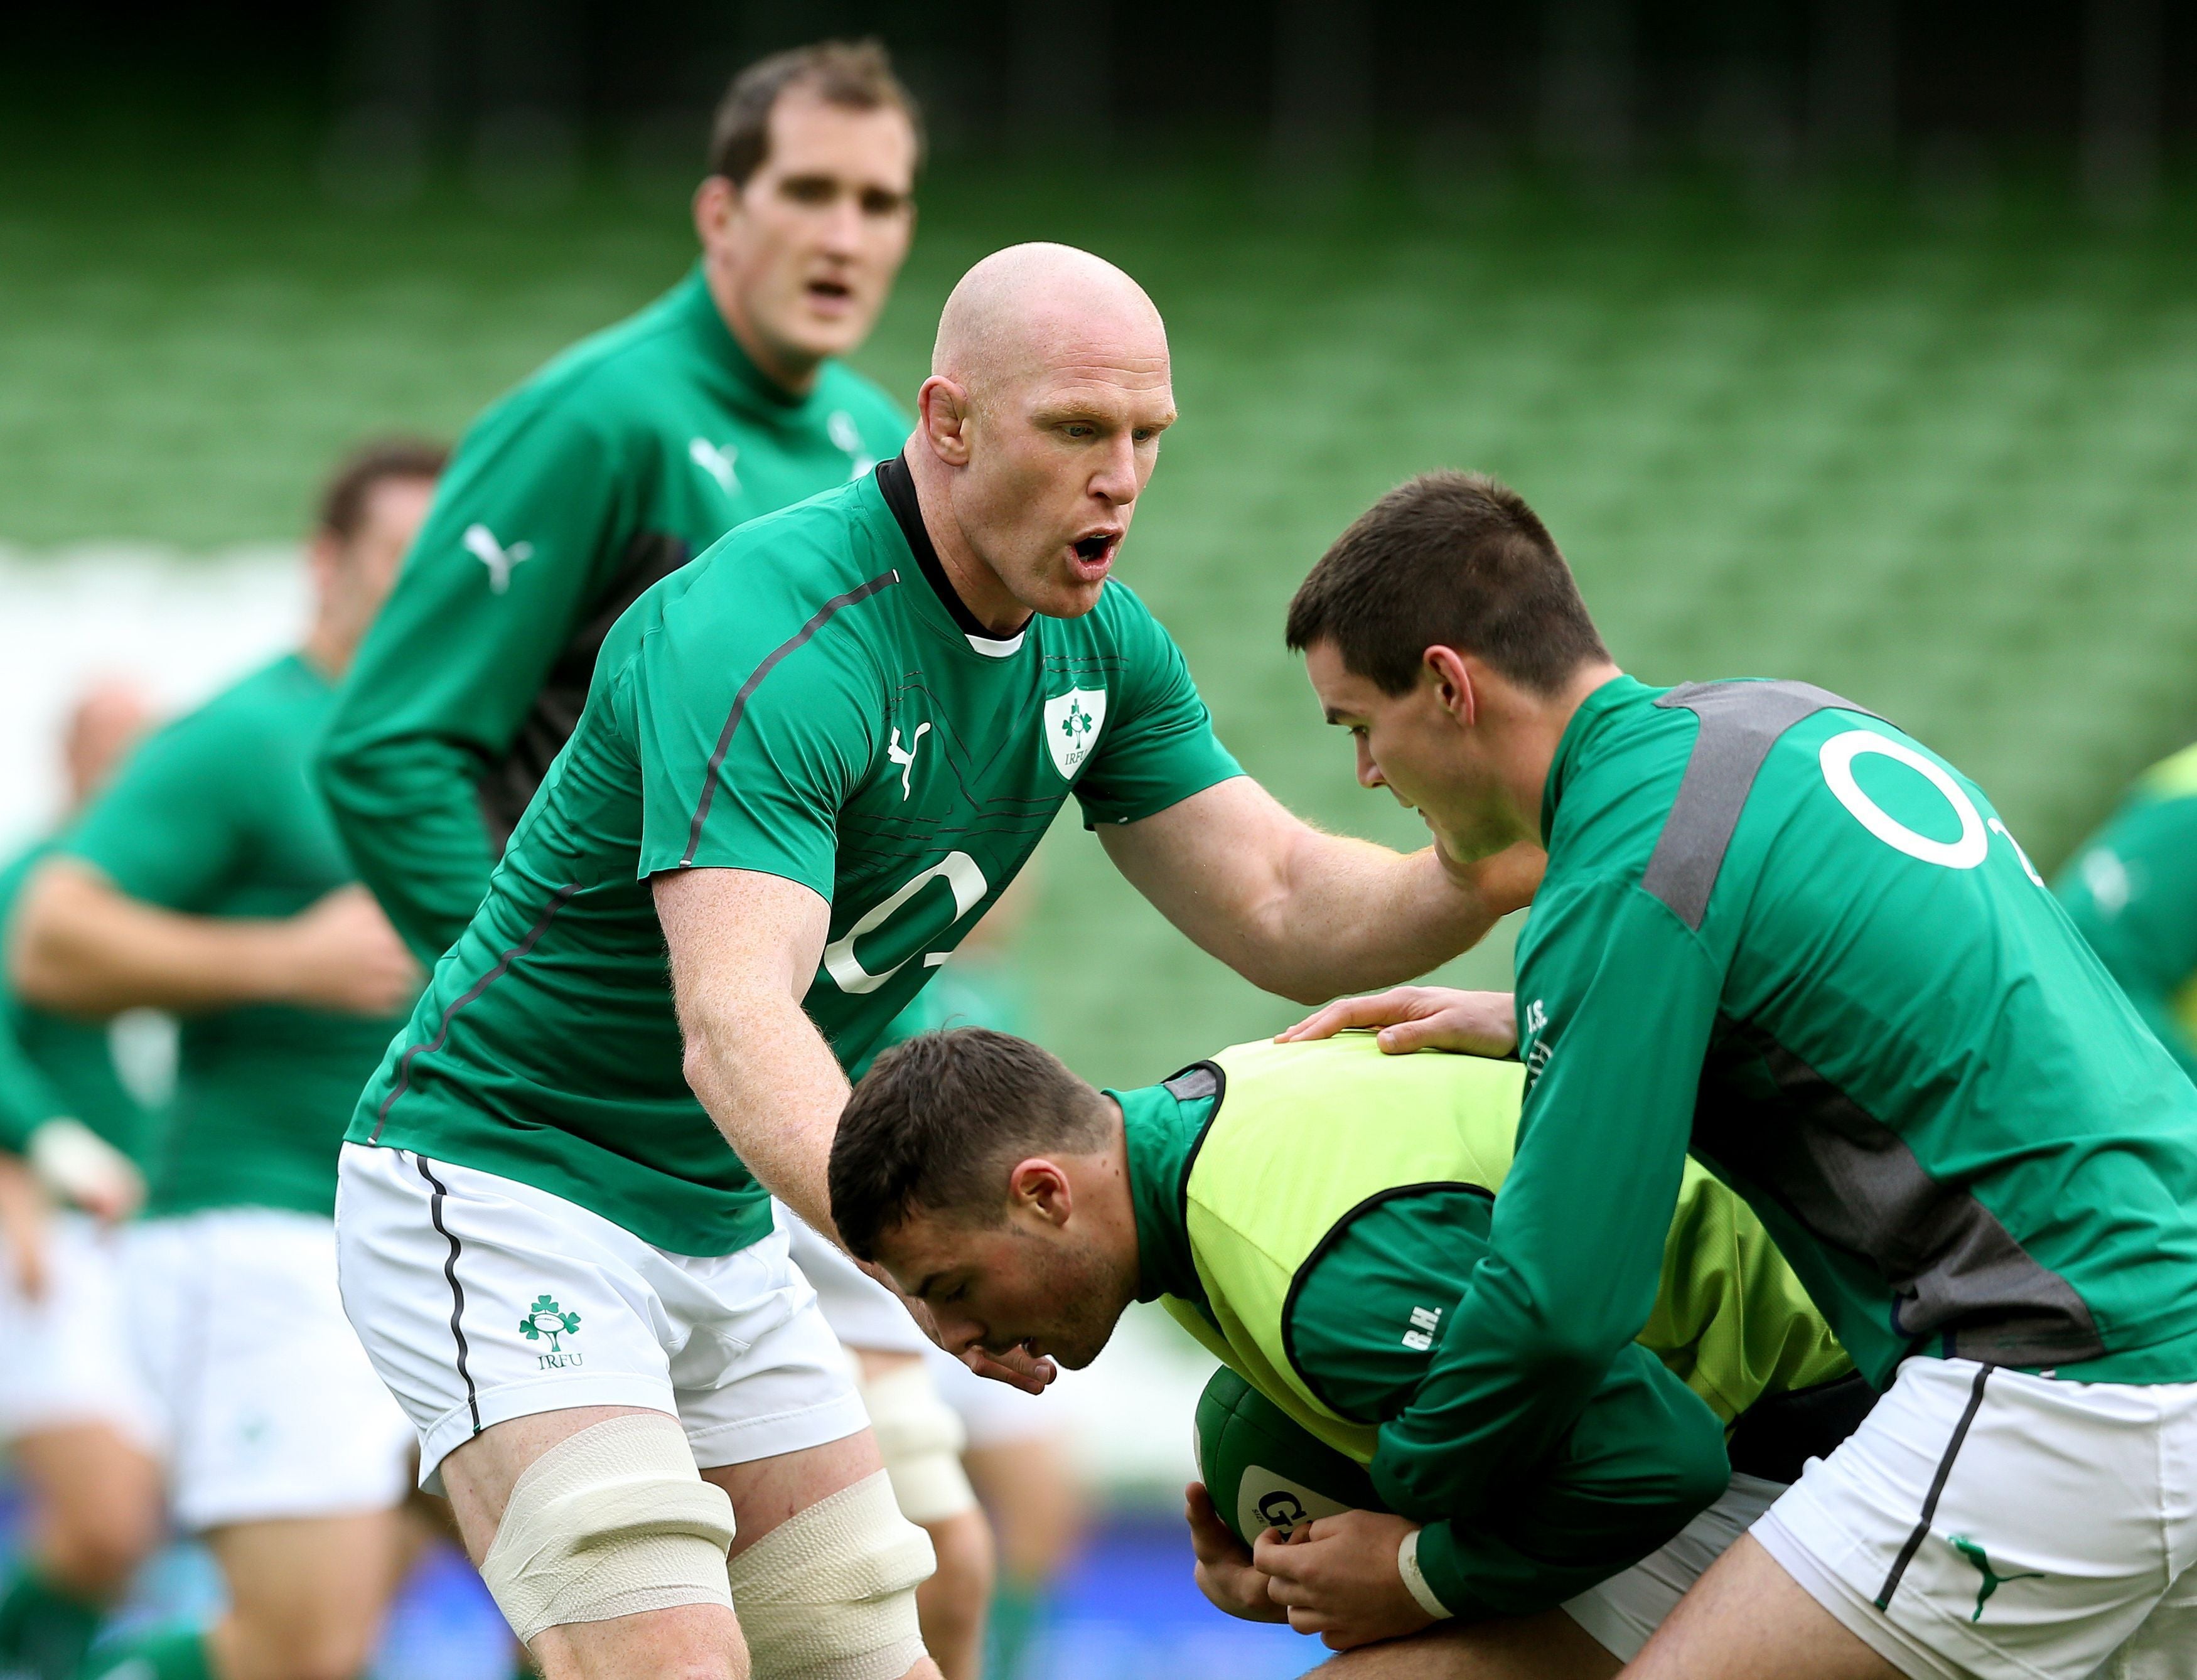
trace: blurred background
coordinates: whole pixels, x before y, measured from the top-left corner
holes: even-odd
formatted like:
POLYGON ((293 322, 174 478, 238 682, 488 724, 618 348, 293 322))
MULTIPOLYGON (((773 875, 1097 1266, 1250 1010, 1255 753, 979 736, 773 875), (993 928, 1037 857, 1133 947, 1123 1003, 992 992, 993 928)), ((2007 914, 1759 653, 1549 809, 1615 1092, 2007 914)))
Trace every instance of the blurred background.
MULTIPOLYGON (((947 288, 984 251, 1031 237, 1088 246, 1143 280, 1169 320, 1180 414, 1122 565, 1183 646, 1227 742, 1255 775, 1321 823, 1408 846, 1422 831, 1383 796, 1362 793, 1278 635, 1283 603, 1324 545, 1383 489, 1437 465, 1487 469, 1521 489, 1550 522, 1620 662, 1649 681, 1768 674, 1820 682, 1899 722, 1977 777, 2048 874, 2141 768, 2197 733, 2197 196, 2187 165, 2197 110, 2197 14, 2154 0, 1546 0, 1546 3, 859 4, 822 0, 434 0, 144 8, 88 3, 12 17, 0 90, 0 841, 27 838, 58 802, 54 727, 87 674, 139 671, 171 706, 195 699, 294 633, 302 600, 294 552, 318 476, 347 443, 391 429, 448 436, 552 352, 649 300, 684 271, 706 113, 733 70, 761 52, 829 34, 878 34, 926 107, 934 145, 913 257, 860 367, 911 400, 947 288)), ((1026 1673, 1294 1673, 1316 1655, 1284 1632, 1228 1625, 1191 1596, 1176 1515, 1198 1363, 1148 1324, 1064 1401, 1104 1512, 1026 1673)), ((1124 886, 1071 819, 1051 838, 1014 970, 1029 1029, 1100 1083, 1136 1085, 1293 1017, 1187 946, 1124 886)), ((383 1673, 463 1674, 468 1599, 457 1588, 409 1600, 383 1673)), ((1503 930, 1453 975, 1504 983, 1503 930)), ((187 1555, 155 1587, 188 1591, 187 1555)))

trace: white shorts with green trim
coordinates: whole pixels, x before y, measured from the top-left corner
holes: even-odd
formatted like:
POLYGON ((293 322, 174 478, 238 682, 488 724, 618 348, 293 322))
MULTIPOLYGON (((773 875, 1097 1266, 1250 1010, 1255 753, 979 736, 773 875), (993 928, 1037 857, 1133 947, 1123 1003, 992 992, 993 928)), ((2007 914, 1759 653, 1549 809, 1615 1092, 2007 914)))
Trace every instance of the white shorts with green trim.
MULTIPOLYGON (((1817 1461, 1751 1532, 1785 1571, 1846 1626, 1904 1674, 1927 1680, 2086 1680, 2154 1614, 2171 1616, 2197 1561, 2197 1386, 2066 1382, 1956 1358, 1909 1358, 1862 1426, 1828 1458, 1817 1461)), ((2194 1652, 2183 1674, 2197 1674, 2194 1652)))
POLYGON ((823 1445, 868 1427, 845 1358, 816 1306, 814 1293, 790 1261, 784 1228, 730 1255, 687 1257, 654 1248, 602 1216, 530 1185, 404 1150, 345 1144, 339 1162, 337 1220, 343 1309, 420 1438, 420 1485, 439 1492, 442 1458, 481 1430, 519 1416, 583 1406, 633 1406, 667 1412, 680 1419, 700 1469, 744 1463, 823 1445))
POLYGON ((1574 1622, 1621 1661, 1630 1661, 1701 1573, 1785 1492, 1785 1485, 1736 1473, 1725 1492, 1656 1552, 1560 1607, 1574 1622))
POLYGON ((132 1442, 150 1449, 159 1441, 159 1418, 130 1345, 132 1315, 125 1307, 119 1268, 123 1235, 78 1212, 55 1212, 44 1227, 44 1290, 36 1300, 26 1295, 14 1269, 12 1249, 0 1244, 0 1440, 11 1440, 45 1429, 96 1422, 112 1425, 132 1442))
POLYGON ((172 1507, 179 1526, 194 1532, 242 1522, 352 1515, 391 1509, 405 1498, 412 1434, 345 1321, 337 1288, 334 1226, 327 1216, 280 1209, 235 1207, 148 1219, 125 1229, 122 1271, 126 1331, 164 1427, 172 1507))

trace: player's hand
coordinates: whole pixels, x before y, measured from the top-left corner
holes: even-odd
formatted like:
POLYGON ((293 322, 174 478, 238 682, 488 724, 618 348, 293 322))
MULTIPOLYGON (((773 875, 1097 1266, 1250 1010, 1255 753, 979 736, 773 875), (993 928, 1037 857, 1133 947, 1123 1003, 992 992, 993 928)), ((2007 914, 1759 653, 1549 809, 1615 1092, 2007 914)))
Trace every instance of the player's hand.
POLYGON ((46 1237, 49 1209, 45 1196, 32 1171, 23 1161, 11 1155, 0 1155, 0 1242, 3 1242, 16 1285, 25 1298, 34 1301, 43 1299, 47 1289, 46 1237))
POLYGON ((1190 1527, 1195 1559, 1194 1579, 1201 1591, 1217 1608, 1242 1619, 1277 1623, 1287 1620, 1287 1612, 1269 1596, 1269 1578, 1254 1565, 1251 1552, 1225 1525, 1203 1483, 1193 1481, 1186 1486, 1186 1519, 1190 1527))
POLYGON ((1253 1550, 1253 1564, 1270 1579, 1269 1596, 1285 1610, 1290 1627, 1301 1633, 1318 1634, 1330 1648, 1340 1650, 1415 1634, 1435 1623, 1405 1585, 1397 1557, 1403 1538, 1418 1525, 1394 1515, 1353 1510, 1299 1526, 1287 1542, 1272 1529, 1260 1537, 1253 1550))
POLYGON ((1515 1053, 1517 1040, 1513 994, 1506 992, 1469 992, 1445 988, 1400 987, 1380 994, 1336 1000, 1276 1036, 1276 1041, 1285 1043, 1324 1039, 1346 1029, 1378 1028, 1376 1040, 1383 1051, 1394 1054, 1432 1049, 1498 1057, 1515 1053))
POLYGON ((130 1217, 142 1204, 146 1192, 143 1179, 133 1162, 76 1119, 62 1117, 44 1121, 32 1131, 27 1143, 26 1157, 29 1168, 45 1190, 110 1224, 130 1217))
POLYGON ((350 885, 328 894, 287 921, 285 945, 286 1000, 311 1008, 365 1016, 386 1016, 397 1012, 414 999, 422 982, 421 970, 369 893, 362 886, 350 885))
POLYGON ((969 1369, 979 1376, 1004 1382, 1032 1395, 1040 1394, 1058 1377, 1058 1366, 1050 1357, 1034 1355, 1021 1347, 1012 1349, 1004 1355, 992 1355, 973 1346, 958 1356, 969 1369))

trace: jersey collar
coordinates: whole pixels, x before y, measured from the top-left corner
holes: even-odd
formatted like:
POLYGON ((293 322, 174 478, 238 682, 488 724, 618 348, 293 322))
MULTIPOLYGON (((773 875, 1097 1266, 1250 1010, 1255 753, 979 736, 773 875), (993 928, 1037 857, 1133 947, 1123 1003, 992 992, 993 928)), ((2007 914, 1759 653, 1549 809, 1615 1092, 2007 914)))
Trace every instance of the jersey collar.
POLYGON ((699 259, 681 289, 680 310, 689 329, 712 360, 730 375, 741 391, 763 409, 791 415, 812 402, 822 385, 822 368, 817 382, 803 396, 791 392, 763 372, 727 325, 709 288, 703 266, 699 259))
POLYGON ((974 652, 989 658, 1006 658, 1019 652, 1029 630, 1028 623, 1011 638, 996 638, 968 609, 946 575, 923 519, 912 476, 902 456, 880 461, 875 472, 879 490, 926 582, 974 652))
POLYGON ((1585 743, 1595 732, 1599 720, 1609 712, 1638 698, 1664 692, 1649 688, 1630 675, 1620 674, 1590 692, 1580 703, 1566 725, 1545 781, 1540 817, 1543 847, 1546 847, 1553 833, 1556 812, 1565 785, 1578 768, 1578 762, 1586 750, 1585 743))
POLYGON ((1217 1085, 1209 1087, 1208 1094, 1185 1098, 1169 1087, 1174 1082, 1126 1092, 1106 1091, 1122 1111, 1129 1186, 1138 1240, 1139 1278, 1136 1299, 1147 1302, 1166 1294, 1206 1307, 1206 1295, 1193 1261, 1187 1228, 1185 1191, 1188 1174, 1221 1099, 1217 1085))

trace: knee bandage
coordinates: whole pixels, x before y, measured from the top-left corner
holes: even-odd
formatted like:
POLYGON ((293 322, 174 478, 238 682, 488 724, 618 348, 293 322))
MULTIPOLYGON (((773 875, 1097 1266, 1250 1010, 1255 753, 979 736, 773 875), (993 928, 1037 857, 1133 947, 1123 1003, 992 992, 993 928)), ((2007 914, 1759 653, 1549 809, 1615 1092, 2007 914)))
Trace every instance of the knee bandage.
POLYGON ((898 1680, 925 1654, 917 1621, 914 1589, 933 1572, 935 1559, 927 1535, 901 1515, 885 1474, 878 1472, 801 1511, 732 1559, 727 1569, 734 1608, 751 1653, 756 1680, 898 1680))
POLYGON ((683 1432, 675 1418, 651 1412, 618 1416, 586 1428, 542 1454, 516 1481, 480 1573, 499 1608, 522 1642, 550 1627, 695 1603, 732 1605, 724 1560, 734 1532, 733 1512, 724 1490, 701 1480, 683 1432))
POLYGON ((875 1378, 861 1378, 857 1384, 901 1512, 916 1524, 931 1524, 975 1509, 977 1501, 959 1459, 967 1439, 960 1417, 941 1398, 929 1370, 919 1360, 893 1365, 875 1378))

